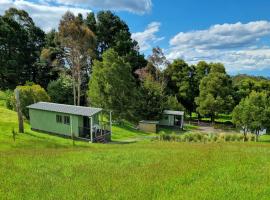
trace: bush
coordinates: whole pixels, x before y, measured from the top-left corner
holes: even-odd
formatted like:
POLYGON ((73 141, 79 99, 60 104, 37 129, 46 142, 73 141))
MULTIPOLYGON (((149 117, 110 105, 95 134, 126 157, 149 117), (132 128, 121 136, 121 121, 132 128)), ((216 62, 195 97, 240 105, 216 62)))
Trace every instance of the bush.
POLYGON ((254 134, 247 134, 247 141, 256 141, 256 135, 254 134))
POLYGON ((213 135, 210 141, 217 142, 218 140, 218 135, 214 134, 216 135, 213 135))
POLYGON ((57 80, 53 81, 50 82, 47 89, 52 102, 66 104, 73 104, 73 87, 72 78, 69 76, 65 75, 61 75, 57 80))
POLYGON ((15 108, 15 99, 13 91, 9 90, 7 91, 6 92, 6 107, 11 110, 14 110, 15 108))
POLYGON ((231 141, 240 141, 239 136, 238 134, 232 134, 231 137, 231 141))
MULTIPOLYGON (((184 142, 204 142, 202 143, 211 142, 239 142, 244 141, 244 137, 243 134, 230 134, 224 133, 216 134, 196 133, 188 133, 180 135, 176 134, 173 131, 172 134, 167 134, 163 131, 161 132, 160 133, 159 140, 167 141, 184 142)), ((256 139, 255 135, 253 134, 248 134, 248 141, 255 141, 256 139)))
MULTIPOLYGON (((41 102, 39 101, 49 102, 50 100, 50 98, 44 89, 39 85, 33 85, 29 86, 18 86, 15 88, 19 90, 19 91, 21 107, 23 115, 28 119, 29 119, 29 115, 27 107, 28 106, 34 103, 41 102)), ((7 108, 15 110, 16 108, 16 103, 14 93, 11 93, 7 100, 7 108)))
POLYGON ((226 142, 231 141, 232 137, 231 134, 225 134, 225 137, 224 138, 226 142))

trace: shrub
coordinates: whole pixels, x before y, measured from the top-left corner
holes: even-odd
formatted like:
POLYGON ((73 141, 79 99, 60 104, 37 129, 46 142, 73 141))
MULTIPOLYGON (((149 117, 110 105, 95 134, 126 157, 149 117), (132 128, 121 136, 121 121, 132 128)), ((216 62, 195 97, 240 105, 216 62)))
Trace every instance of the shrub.
POLYGON ((57 80, 53 81, 50 82, 47 89, 52 102, 66 104, 73 104, 73 87, 72 78, 69 76, 65 75, 61 75, 57 80))
POLYGON ((247 134, 247 141, 256 141, 256 135, 254 134, 247 134))
POLYGON ((218 141, 225 141, 225 133, 222 133, 218 135, 218 141))
POLYGON ((230 134, 225 134, 225 137, 224 138, 226 142, 231 141, 232 137, 230 134))
MULTIPOLYGON (((19 90, 19 91, 21 107, 23 115, 28 119, 29 119, 29 115, 27 107, 28 106, 34 103, 41 102, 39 101, 49 102, 50 100, 50 98, 44 89, 39 85, 30 85, 26 86, 18 86, 15 88, 19 90)), ((7 102, 7 106, 10 110, 11 109, 15 110, 16 106, 16 103, 14 93, 13 93, 8 97, 7 102)))
POLYGON ((239 134, 232 134, 231 137, 231 141, 239 141, 239 134))
MULTIPOLYGON (((161 131, 159 136, 159 140, 167 141, 184 142, 204 142, 202 143, 211 142, 222 142, 239 141, 243 141, 244 137, 243 134, 231 134, 225 133, 215 134, 195 133, 188 133, 180 135, 176 134, 173 132, 170 134, 167 133, 167 134, 163 131, 161 131)), ((254 134, 249 134, 248 137, 248 141, 255 141, 256 138, 254 134)))
POLYGON ((244 136, 245 135, 241 134, 240 133, 238 141, 239 140, 240 141, 244 141, 244 136))
POLYGON ((13 109, 13 105, 15 105, 15 99, 13 93, 13 91, 9 90, 4 91, 6 92, 2 92, 2 95, 0 100, 4 100, 5 104, 8 109, 13 109))
POLYGON ((165 141, 171 141, 171 136, 163 131, 161 131, 159 135, 159 139, 165 141))
POLYGON ((217 142, 218 140, 218 135, 216 134, 212 136, 212 140, 210 141, 217 142))

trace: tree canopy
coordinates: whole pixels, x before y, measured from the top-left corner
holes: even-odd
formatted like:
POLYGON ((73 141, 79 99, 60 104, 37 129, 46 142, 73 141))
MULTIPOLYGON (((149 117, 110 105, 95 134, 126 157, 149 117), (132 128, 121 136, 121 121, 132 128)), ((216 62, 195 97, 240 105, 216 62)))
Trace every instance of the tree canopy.
POLYGON ((13 8, 8 9, 3 16, 0 16, 0 67, 0 87, 6 89, 14 89, 18 85, 22 85, 27 81, 31 81, 36 82, 37 80, 38 69, 35 64, 39 57, 41 50, 45 43, 45 33, 39 28, 35 25, 32 19, 27 12, 13 8))
POLYGON ((196 100, 195 99, 197 106, 198 104, 197 111, 202 115, 210 115, 211 119, 213 123, 215 118, 221 112, 229 113, 233 107, 233 98, 231 94, 232 90, 232 85, 230 77, 226 74, 224 66, 221 64, 211 64, 210 73, 205 77, 201 80, 199 90, 200 88, 200 93, 196 100))
POLYGON ((72 77, 73 81, 73 85, 74 105, 81 105, 81 88, 82 78, 84 74, 91 70, 93 58, 95 57, 95 49, 96 39, 94 33, 84 24, 80 18, 74 16, 72 12, 67 12, 62 18, 60 22, 59 29, 59 36, 61 43, 62 48, 63 46, 65 56, 65 60, 71 72, 72 77))
POLYGON ((133 107, 132 101, 134 101, 135 84, 134 79, 131 72, 131 68, 130 64, 126 62, 124 58, 120 56, 112 49, 108 49, 108 50, 104 52, 102 57, 102 61, 94 61, 92 77, 91 77, 89 85, 89 93, 90 105, 104 108, 105 109, 112 110, 115 117, 119 119, 128 119, 132 117, 133 107))
POLYGON ((264 91, 259 93, 254 91, 252 91, 246 98, 242 99, 240 103, 235 107, 232 113, 232 119, 235 124, 242 129, 245 136, 246 137, 247 132, 250 131, 254 132, 257 136, 259 135, 259 131, 260 131, 266 128, 269 128, 270 118, 270 109, 269 98, 264 91))

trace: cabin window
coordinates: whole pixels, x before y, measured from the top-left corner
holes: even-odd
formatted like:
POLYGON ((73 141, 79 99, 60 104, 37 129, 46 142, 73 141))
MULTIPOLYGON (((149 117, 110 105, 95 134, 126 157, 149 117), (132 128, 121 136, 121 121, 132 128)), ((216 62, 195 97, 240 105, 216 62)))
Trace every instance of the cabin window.
POLYGON ((56 115, 56 122, 58 123, 62 123, 62 116, 60 115, 56 115))
POLYGON ((70 117, 68 116, 64 116, 64 124, 70 125, 70 117))
POLYGON ((167 115, 163 115, 163 120, 168 120, 169 118, 169 116, 167 115))

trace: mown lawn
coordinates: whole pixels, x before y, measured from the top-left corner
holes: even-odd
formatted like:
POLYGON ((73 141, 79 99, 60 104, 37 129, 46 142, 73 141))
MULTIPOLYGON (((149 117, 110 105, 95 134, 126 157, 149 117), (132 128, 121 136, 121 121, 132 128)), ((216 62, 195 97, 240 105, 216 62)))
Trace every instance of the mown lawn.
MULTIPOLYGON (((16 114, 0 106, 0 199, 82 199, 192 199, 245 199, 269 199, 270 195, 270 145, 266 136, 264 142, 258 143, 174 143, 145 140, 131 143, 121 142, 121 133, 125 142, 131 134, 131 138, 136 137, 136 130, 123 126, 115 126, 114 130, 118 143, 108 144, 90 144, 82 142, 77 142, 74 148, 70 140, 30 131, 29 127, 26 123, 26 134, 19 134, 15 143, 12 138, 11 129, 16 126, 16 114)), ((139 137, 148 135, 144 133, 138 133, 139 137)))

